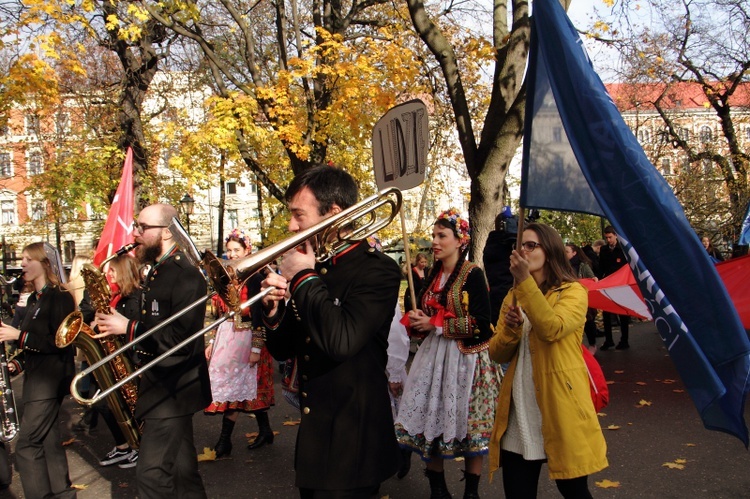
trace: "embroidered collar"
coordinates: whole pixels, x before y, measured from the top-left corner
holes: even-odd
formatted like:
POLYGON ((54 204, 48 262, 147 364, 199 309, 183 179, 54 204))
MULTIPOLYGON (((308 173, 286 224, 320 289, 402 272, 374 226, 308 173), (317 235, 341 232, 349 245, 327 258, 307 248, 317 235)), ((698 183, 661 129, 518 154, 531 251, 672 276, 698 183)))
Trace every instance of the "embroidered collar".
POLYGON ((338 260, 346 254, 349 253, 360 245, 361 241, 345 246, 331 259, 333 265, 336 265, 338 260))

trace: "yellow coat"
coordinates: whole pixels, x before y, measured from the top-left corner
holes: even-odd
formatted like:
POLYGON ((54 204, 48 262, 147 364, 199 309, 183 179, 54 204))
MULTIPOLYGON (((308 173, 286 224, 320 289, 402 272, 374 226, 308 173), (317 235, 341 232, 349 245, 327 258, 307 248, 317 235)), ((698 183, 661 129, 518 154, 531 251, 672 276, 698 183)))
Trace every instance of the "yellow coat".
POLYGON ((532 372, 537 402, 541 412, 543 441, 551 479, 570 479, 591 474, 607 467, 606 444, 590 395, 589 379, 581 351, 581 343, 588 301, 587 291, 580 283, 566 283, 543 294, 533 279, 529 277, 508 293, 503 303, 495 334, 490 341, 490 357, 497 362, 510 362, 498 399, 494 425, 490 443, 490 475, 500 467, 500 440, 507 428, 514 374, 518 357, 518 346, 521 338, 522 326, 511 328, 504 324, 505 309, 510 305, 514 292, 518 303, 531 323, 529 345, 532 361, 532 372))

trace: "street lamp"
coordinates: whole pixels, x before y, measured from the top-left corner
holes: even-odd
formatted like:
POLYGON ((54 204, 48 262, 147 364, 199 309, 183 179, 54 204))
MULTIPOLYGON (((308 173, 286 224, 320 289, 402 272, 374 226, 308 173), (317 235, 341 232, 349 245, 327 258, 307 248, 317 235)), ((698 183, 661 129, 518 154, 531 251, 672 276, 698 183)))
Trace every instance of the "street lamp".
POLYGON ((190 215, 193 214, 195 201, 187 192, 180 201, 181 210, 186 216, 187 230, 189 236, 190 234, 190 215))

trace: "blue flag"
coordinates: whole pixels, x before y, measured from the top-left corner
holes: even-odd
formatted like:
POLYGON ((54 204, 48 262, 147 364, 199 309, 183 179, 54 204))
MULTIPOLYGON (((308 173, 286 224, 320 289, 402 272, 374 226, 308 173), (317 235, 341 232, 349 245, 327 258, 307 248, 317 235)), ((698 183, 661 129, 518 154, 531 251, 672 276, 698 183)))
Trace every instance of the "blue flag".
POLYGON ((750 203, 748 203, 748 207, 744 219, 738 244, 741 245, 750 245, 750 203))
POLYGON ((612 221, 641 291, 673 361, 706 427, 735 435, 748 447, 748 433, 743 414, 750 373, 750 342, 715 268, 669 186, 649 161, 592 67, 578 34, 557 0, 534 0, 522 172, 521 205, 525 207, 573 211, 603 215, 612 221))

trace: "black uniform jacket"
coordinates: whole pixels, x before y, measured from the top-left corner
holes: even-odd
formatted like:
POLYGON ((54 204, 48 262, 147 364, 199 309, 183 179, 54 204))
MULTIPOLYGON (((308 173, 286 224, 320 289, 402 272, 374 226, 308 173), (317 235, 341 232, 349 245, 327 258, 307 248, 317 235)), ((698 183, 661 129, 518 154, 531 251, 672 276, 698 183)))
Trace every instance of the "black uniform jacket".
MULTIPOLYGON (((212 400, 203 339, 199 337, 142 375, 139 385, 139 393, 135 416, 140 419, 177 417, 192 414, 208 406, 212 400)), ((201 272, 190 264, 181 252, 175 251, 163 261, 152 268, 145 279, 141 296, 140 321, 131 320, 128 329, 129 340, 144 333, 207 294, 206 282, 201 272)), ((163 353, 204 327, 205 305, 199 305, 178 319, 154 333, 135 347, 137 354, 144 363, 163 353)))
POLYGON ((74 349, 70 346, 60 349, 55 344, 55 336, 58 328, 66 316, 75 310, 74 299, 70 293, 55 286, 47 285, 38 298, 35 292, 29 297, 26 314, 20 328, 19 346, 23 351, 17 363, 22 364, 25 375, 23 397, 25 402, 52 399, 65 396, 68 392, 71 379, 74 374, 74 349))
POLYGON ((398 296, 401 274, 398 265, 390 258, 361 242, 344 250, 331 260, 296 275, 290 283, 291 299, 273 318, 266 318, 267 332, 266 345, 273 356, 280 360, 297 356, 299 377, 299 392, 302 411, 295 458, 297 487, 324 490, 352 489, 379 484, 396 472, 399 466, 399 451, 396 443, 385 371, 387 359, 387 339, 398 296))

